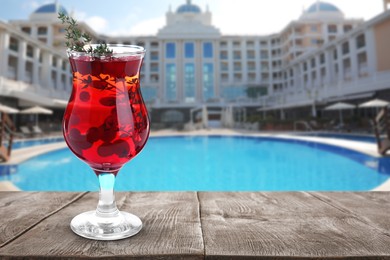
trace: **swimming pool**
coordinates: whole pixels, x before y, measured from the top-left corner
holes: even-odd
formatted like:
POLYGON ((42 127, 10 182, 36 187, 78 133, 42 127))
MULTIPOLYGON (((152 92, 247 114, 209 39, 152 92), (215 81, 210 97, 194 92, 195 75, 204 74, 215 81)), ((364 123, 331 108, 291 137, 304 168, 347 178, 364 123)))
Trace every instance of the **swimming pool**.
MULTIPOLYGON (((259 137, 248 137, 196 136, 194 137, 166 137, 150 138, 143 152, 131 162, 125 165, 118 176, 115 190, 150 191, 175 191, 179 190, 216 191, 281 191, 304 190, 371 190, 390 178, 390 162, 388 158, 375 158, 349 150, 332 146, 304 141, 259 137)), ((0 180, 9 180, 23 190, 47 190, 70 191, 97 190, 99 185, 97 179, 90 168, 78 159, 67 149, 63 149, 34 158, 16 166, 13 173, 0 176, 0 180)))

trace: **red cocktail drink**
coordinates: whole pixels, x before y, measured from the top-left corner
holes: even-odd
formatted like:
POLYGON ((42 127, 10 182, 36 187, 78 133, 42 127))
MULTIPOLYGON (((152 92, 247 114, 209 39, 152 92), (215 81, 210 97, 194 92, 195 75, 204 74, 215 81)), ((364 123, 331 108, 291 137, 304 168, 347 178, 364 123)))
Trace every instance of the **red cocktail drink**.
POLYGON ((110 57, 98 58, 87 56, 70 57, 71 66, 74 72, 73 83, 73 92, 64 116, 64 133, 66 142, 74 154, 89 164, 97 173, 104 172, 111 172, 116 173, 122 165, 130 160, 139 153, 145 144, 149 134, 149 125, 147 113, 140 91, 139 74, 142 58, 138 56, 110 57))

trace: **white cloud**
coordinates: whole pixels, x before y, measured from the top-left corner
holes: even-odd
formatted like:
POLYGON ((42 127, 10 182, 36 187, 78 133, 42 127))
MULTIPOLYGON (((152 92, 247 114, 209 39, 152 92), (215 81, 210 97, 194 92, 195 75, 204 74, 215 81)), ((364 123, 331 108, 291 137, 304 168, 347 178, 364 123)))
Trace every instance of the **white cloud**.
POLYGON ((111 36, 135 35, 154 35, 157 33, 158 29, 162 28, 165 24, 165 17, 161 16, 162 17, 158 17, 150 19, 145 20, 135 24, 127 28, 119 28, 121 29, 107 31, 106 33, 111 36))
POLYGON ((92 17, 87 17, 84 21, 92 28, 97 32, 103 32, 107 29, 108 23, 108 22, 105 18, 98 16, 90 16, 92 17))
POLYGON ((43 1, 29 0, 27 1, 26 1, 22 4, 22 8, 28 10, 35 10, 39 7, 50 2, 46 1, 48 0, 41 2, 43 1))
POLYGON ((144 35, 155 34, 157 33, 158 29, 162 28, 165 24, 165 17, 161 16, 162 17, 158 17, 151 19, 146 20, 136 24, 131 28, 130 33, 135 34, 140 34, 144 35))

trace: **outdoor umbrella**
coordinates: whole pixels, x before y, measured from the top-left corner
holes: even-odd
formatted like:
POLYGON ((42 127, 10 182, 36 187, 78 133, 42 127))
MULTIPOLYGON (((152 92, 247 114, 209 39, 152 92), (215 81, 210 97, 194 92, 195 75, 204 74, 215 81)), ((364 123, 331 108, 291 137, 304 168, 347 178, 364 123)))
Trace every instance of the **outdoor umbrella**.
POLYGON ((0 112, 2 112, 10 114, 14 114, 19 112, 19 110, 15 108, 8 106, 0 104, 0 112))
POLYGON ((352 104, 341 102, 339 102, 332 105, 325 107, 324 110, 339 110, 340 124, 343 124, 343 121, 342 110, 350 109, 354 109, 356 106, 352 104))
POLYGON ((20 114, 36 114, 36 125, 38 125, 38 115, 41 114, 53 114, 53 111, 49 109, 44 108, 39 106, 33 106, 35 107, 28 108, 20 111, 20 114))
POLYGON ((389 106, 390 102, 384 100, 378 99, 372 99, 374 100, 370 100, 359 105, 359 108, 376 108, 376 113, 378 113, 378 108, 383 107, 389 106))

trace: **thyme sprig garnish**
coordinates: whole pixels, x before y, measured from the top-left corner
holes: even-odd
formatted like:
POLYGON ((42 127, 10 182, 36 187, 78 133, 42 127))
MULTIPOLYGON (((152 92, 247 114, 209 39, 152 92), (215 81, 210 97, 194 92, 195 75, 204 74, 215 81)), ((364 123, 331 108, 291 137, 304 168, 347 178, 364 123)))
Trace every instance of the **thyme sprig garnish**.
POLYGON ((110 56, 113 52, 105 43, 101 43, 94 48, 90 45, 92 38, 89 34, 81 31, 77 22, 74 18, 67 15, 63 13, 59 13, 58 16, 62 23, 68 25, 65 29, 66 47, 72 51, 83 52, 89 53, 95 56, 110 56))

